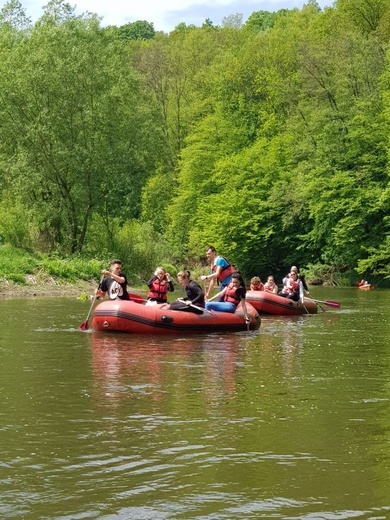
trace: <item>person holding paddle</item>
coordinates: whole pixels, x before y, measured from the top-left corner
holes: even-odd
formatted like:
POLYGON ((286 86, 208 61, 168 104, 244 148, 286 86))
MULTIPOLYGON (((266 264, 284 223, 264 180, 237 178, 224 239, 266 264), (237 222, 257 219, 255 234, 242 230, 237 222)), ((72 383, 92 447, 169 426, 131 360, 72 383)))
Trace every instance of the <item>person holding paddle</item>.
POLYGON ((130 300, 130 298, 127 289, 127 279, 125 274, 121 272, 122 267, 122 263, 120 259, 115 259, 110 262, 110 270, 101 270, 101 275, 106 276, 103 280, 96 291, 96 295, 101 298, 104 298, 108 293, 109 299, 118 299, 124 300, 130 300))
POLYGON ((220 283, 220 291, 227 287, 231 281, 232 275, 235 271, 234 267, 231 265, 225 257, 217 255, 216 250, 213 246, 209 246, 206 251, 206 256, 210 263, 210 274, 199 276, 202 281, 210 280, 209 287, 207 291, 206 298, 207 298, 211 295, 216 282, 220 283))
POLYGON ((183 311, 192 312, 196 314, 203 314, 205 311, 204 307, 205 305, 205 300, 204 293, 202 289, 195 281, 191 280, 190 273, 187 269, 179 272, 177 276, 179 284, 185 288, 186 294, 186 298, 182 299, 180 298, 176 301, 170 304, 170 310, 176 310, 183 311))

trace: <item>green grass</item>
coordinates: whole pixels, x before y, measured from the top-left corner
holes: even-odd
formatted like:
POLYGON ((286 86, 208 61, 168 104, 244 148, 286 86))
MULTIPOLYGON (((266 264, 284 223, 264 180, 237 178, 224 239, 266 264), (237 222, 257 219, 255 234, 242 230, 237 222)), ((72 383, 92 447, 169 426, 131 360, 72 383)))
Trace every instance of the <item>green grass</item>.
POLYGON ((7 280, 22 285, 27 283, 27 277, 34 277, 37 282, 43 282, 49 277, 53 277, 59 282, 75 283, 79 280, 99 279, 101 269, 106 267, 105 262, 92 259, 83 259, 79 257, 70 257, 66 259, 62 259, 55 256, 50 256, 42 254, 32 254, 20 249, 7 245, 2 245, 0 248, 0 280, 7 280))

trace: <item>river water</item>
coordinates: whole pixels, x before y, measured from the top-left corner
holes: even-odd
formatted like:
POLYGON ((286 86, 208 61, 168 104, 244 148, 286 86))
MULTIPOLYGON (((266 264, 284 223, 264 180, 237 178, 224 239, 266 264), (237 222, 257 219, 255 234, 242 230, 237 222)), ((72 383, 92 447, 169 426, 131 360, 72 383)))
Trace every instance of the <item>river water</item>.
POLYGON ((316 289, 311 291, 319 300, 340 300, 340 310, 322 306, 326 312, 296 317, 263 317, 259 332, 174 337, 107 335, 79 330, 91 304, 74 298, 0 299, 1 332, 0 337, 0 518, 35 519, 273 519, 390 519, 390 290, 316 289))

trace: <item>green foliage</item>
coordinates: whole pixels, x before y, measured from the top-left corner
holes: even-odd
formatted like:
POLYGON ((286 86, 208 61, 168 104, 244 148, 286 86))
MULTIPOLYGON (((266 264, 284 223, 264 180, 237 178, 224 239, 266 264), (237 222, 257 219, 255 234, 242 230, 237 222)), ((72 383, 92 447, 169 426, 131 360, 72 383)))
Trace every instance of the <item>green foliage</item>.
POLYGON ((239 13, 235 13, 237 14, 232 14, 222 19, 222 27, 234 29, 239 29, 242 27, 243 23, 243 14, 239 13))
POLYGON ((359 274, 371 273, 382 276, 386 279, 390 279, 390 237, 389 235, 385 237, 385 241, 376 248, 372 247, 367 249, 368 258, 363 259, 359 260, 356 270, 359 274))
POLYGON ((50 2, 44 15, 22 42, 3 52, 0 68, 2 96, 0 111, 4 124, 0 129, 1 142, 0 153, 13 158, 8 164, 5 172, 9 190, 19 194, 25 205, 30 207, 37 227, 52 237, 52 249, 60 247, 63 252, 80 252, 83 246, 92 212, 104 211, 108 219, 120 212, 124 219, 139 213, 140 192, 149 168, 153 166, 157 156, 147 155, 148 146, 144 140, 149 112, 148 106, 139 90, 136 76, 129 64, 128 54, 124 46, 107 32, 100 29, 98 19, 94 16, 76 17, 68 5, 61 2, 50 2), (117 204, 118 197, 125 195, 121 205, 117 204))
POLYGON ((18 248, 23 248, 28 250, 37 245, 34 239, 35 232, 31 217, 31 211, 23 205, 22 201, 17 197, 11 197, 9 193, 6 193, 3 198, 0 208, 0 233, 1 241, 7 242, 9 244, 18 248))
POLYGON ((254 12, 242 27, 242 15, 231 15, 217 28, 209 19, 199 28, 180 23, 170 34, 156 33, 147 21, 102 30, 96 15, 75 16, 73 8, 61 0, 49 2, 40 21, 32 27, 18 1, 10 1, 0 15, 0 241, 46 253, 45 268, 68 279, 89 274, 88 266, 66 267, 63 259, 76 251, 106 266, 114 256, 123 259, 125 272, 147 279, 161 262, 174 272, 177 265, 201 271, 204 248, 211 242, 247 275, 283 272, 287 265, 296 264, 328 282, 351 281, 356 272, 388 278, 390 197, 389 192, 390 72, 390 3, 385 0, 337 0, 333 7, 321 10, 316 0, 310 0, 300 9, 254 12))
POLYGON ((338 274, 337 270, 333 265, 329 265, 322 263, 320 264, 308 264, 306 268, 302 270, 308 283, 324 283, 333 286, 339 284, 337 280, 338 274))
POLYGON ((145 41, 153 39, 155 35, 155 32, 153 24, 146 21, 142 21, 138 20, 138 21, 120 26, 118 29, 118 37, 122 40, 128 41, 131 40, 141 40, 145 41))
POLYGON ((166 209, 167 205, 172 199, 176 182, 171 172, 161 169, 156 172, 156 174, 149 178, 142 191, 142 211, 141 216, 142 220, 151 222, 156 232, 160 233, 164 233, 167 225, 166 209))
POLYGON ((36 254, 27 253, 24 249, 14 247, 7 244, 0 246, 0 279, 12 280, 16 283, 26 283, 26 276, 32 275, 38 281, 43 281, 51 276, 60 280, 73 283, 80 280, 98 279, 101 269, 107 266, 103 261, 94 259, 87 259, 76 256, 64 259, 54 255, 36 254))
POLYGON ((23 283, 25 274, 31 274, 42 266, 40 259, 20 248, 13 247, 7 244, 0 246, 0 278, 14 279, 15 275, 23 277, 23 283))
POLYGON ((70 282, 75 282, 80 279, 85 280, 97 278, 99 273, 105 266, 101 260, 86 260, 76 256, 70 258, 64 259, 53 257, 44 257, 43 266, 46 273, 70 282))
POLYGON ((248 18, 245 24, 246 27, 263 31, 269 29, 271 29, 274 25, 278 16, 278 12, 272 12, 261 10, 252 13, 248 18))

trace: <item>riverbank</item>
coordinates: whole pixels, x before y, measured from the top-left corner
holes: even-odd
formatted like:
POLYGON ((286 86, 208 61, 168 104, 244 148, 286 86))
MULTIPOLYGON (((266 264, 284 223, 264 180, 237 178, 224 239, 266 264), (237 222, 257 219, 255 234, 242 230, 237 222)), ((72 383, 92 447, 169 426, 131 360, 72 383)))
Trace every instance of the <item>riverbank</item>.
POLYGON ((0 298, 23 297, 53 296, 80 297, 93 294, 96 287, 96 282, 88 281, 81 281, 74 284, 63 283, 58 282, 53 279, 53 281, 41 283, 32 283, 21 285, 5 280, 0 280, 0 298))
MULTIPOLYGON (((97 282, 93 280, 86 281, 80 280, 73 284, 67 283, 63 281, 59 281, 51 277, 44 281, 38 281, 31 279, 28 283, 21 285, 8 280, 0 279, 0 298, 27 297, 62 297, 89 298, 94 292, 97 286, 97 282)), ((132 292, 139 294, 145 293, 142 288, 132 286, 127 288, 132 292)))

